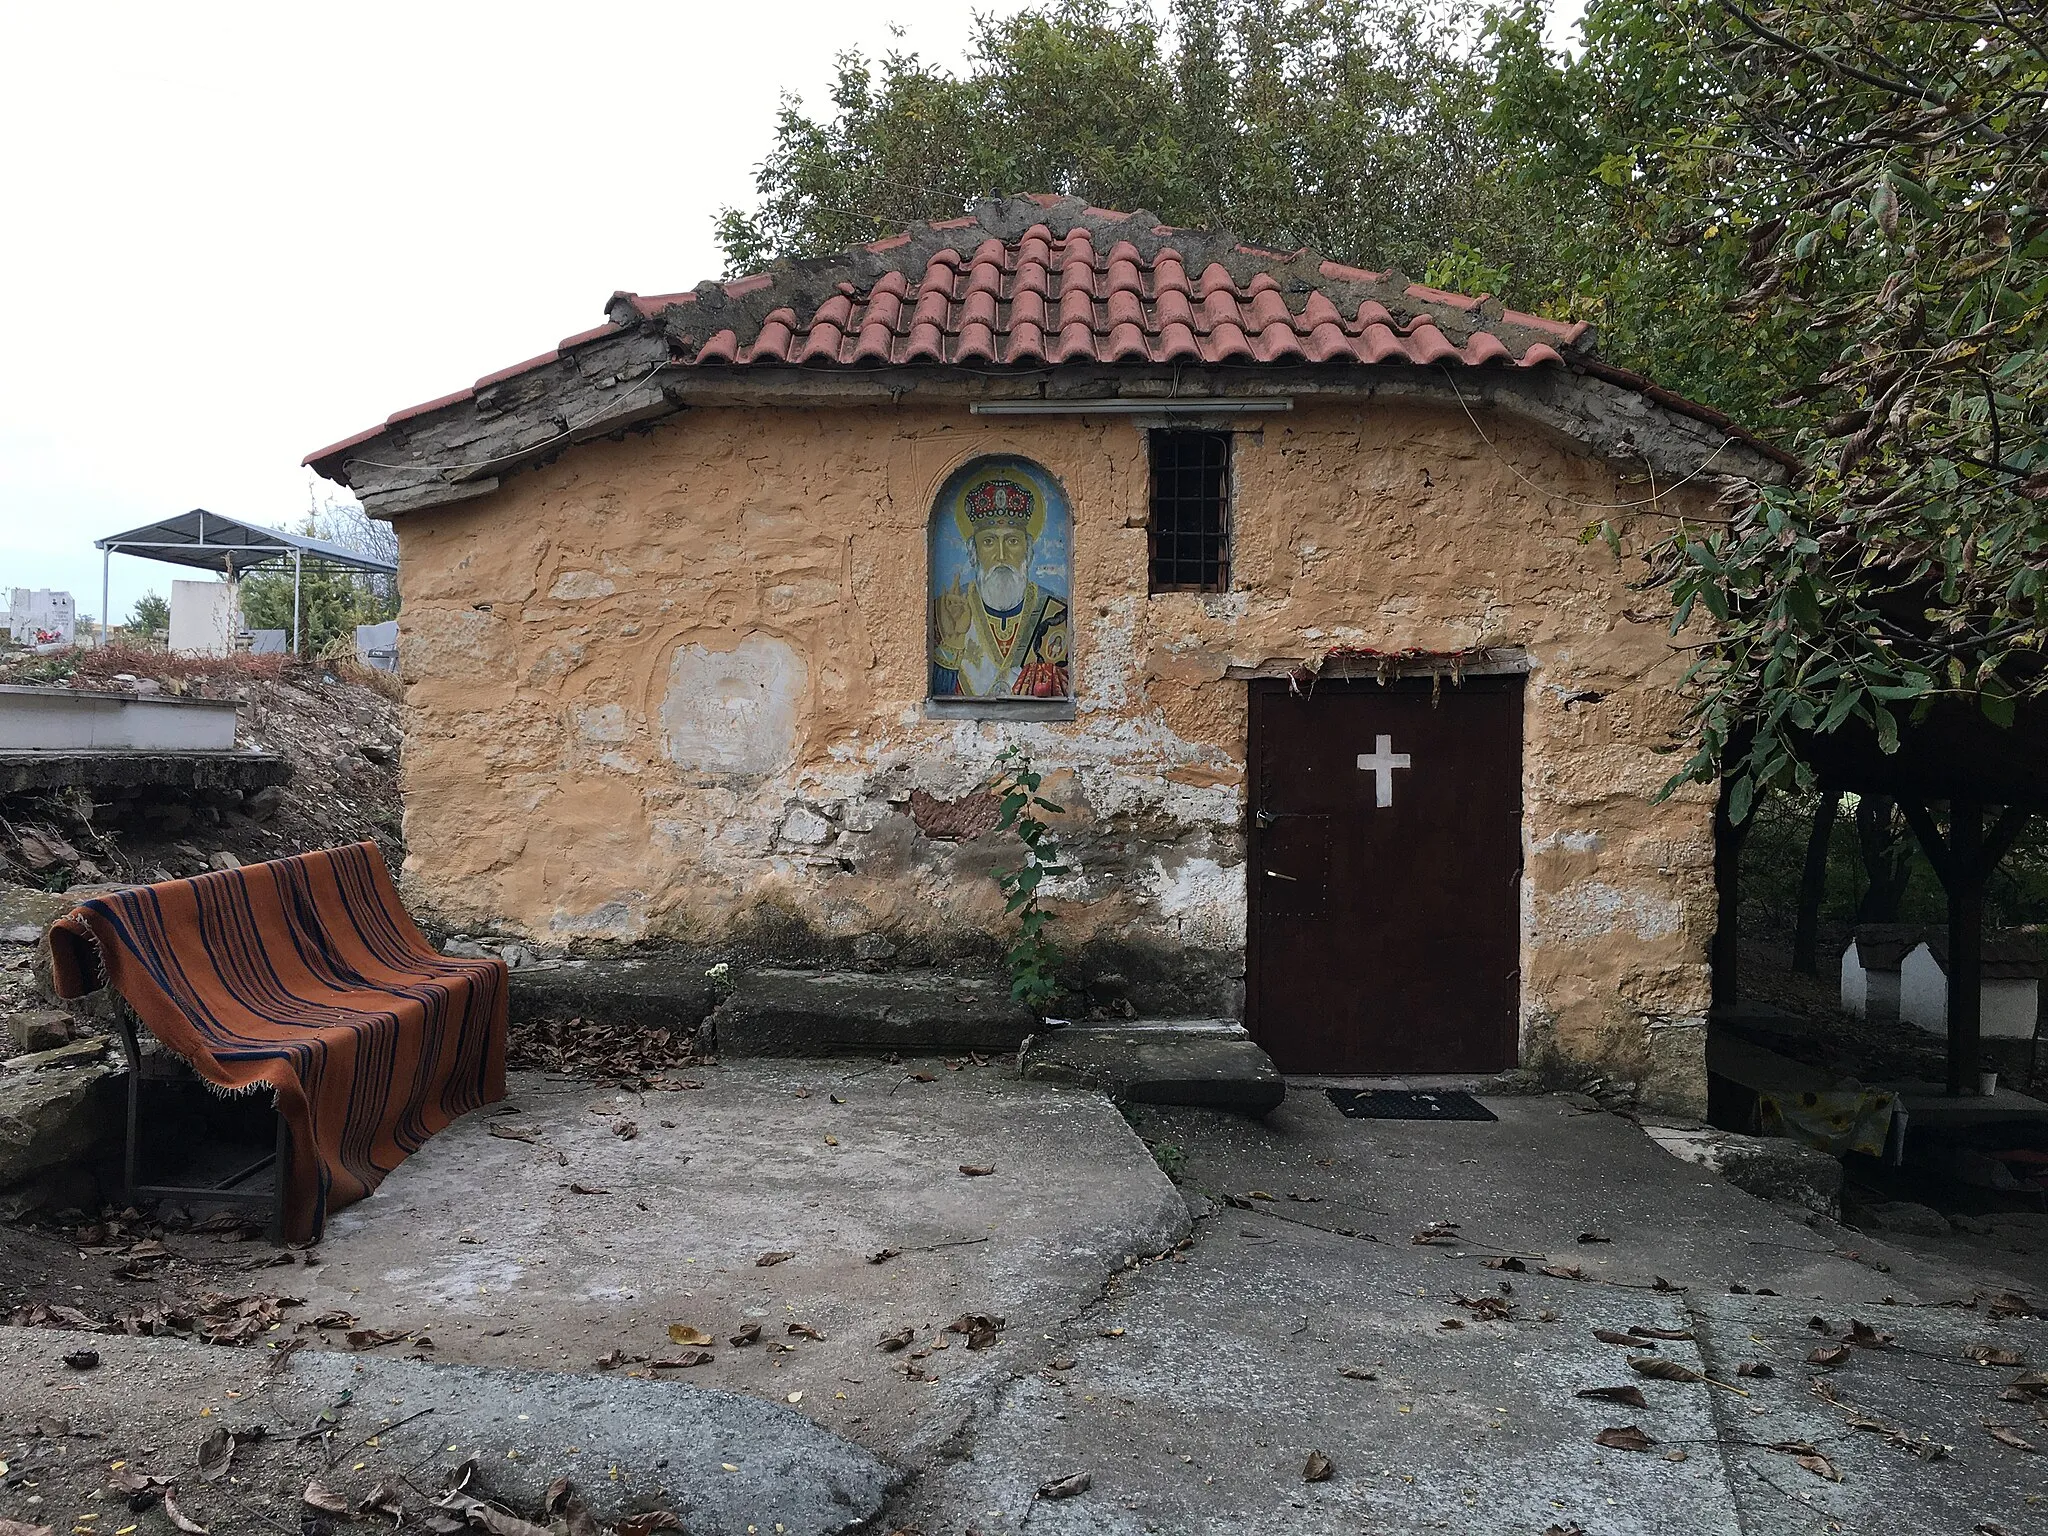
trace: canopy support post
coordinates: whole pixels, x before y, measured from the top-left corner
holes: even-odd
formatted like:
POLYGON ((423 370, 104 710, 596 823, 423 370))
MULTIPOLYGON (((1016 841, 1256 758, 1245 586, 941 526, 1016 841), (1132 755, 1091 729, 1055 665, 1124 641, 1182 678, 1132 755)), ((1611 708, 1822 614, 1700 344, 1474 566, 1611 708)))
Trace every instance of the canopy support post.
POLYGON ((293 656, 303 658, 301 634, 301 583, 303 550, 295 549, 293 553, 294 567, 292 640, 293 656))
POLYGON ((111 549, 105 549, 103 553, 103 575, 101 629, 101 648, 106 649, 110 643, 110 573, 111 549))

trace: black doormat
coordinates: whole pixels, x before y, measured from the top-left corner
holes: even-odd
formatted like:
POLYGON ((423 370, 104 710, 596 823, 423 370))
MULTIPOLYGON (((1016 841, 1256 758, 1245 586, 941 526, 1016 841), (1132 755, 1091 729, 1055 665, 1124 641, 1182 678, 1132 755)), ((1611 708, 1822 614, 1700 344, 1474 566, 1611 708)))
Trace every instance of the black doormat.
POLYGON ((1363 1119, 1491 1122, 1499 1118, 1467 1092, 1446 1092, 1368 1091, 1329 1089, 1330 1099, 1346 1118, 1363 1119))

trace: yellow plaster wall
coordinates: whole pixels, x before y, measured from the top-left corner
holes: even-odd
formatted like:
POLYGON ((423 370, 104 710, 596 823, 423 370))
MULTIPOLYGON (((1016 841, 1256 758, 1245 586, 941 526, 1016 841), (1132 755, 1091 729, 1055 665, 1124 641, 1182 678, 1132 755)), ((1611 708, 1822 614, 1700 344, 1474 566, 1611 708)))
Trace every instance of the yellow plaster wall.
POLYGON ((1660 603, 1626 588, 1631 572, 1580 532, 1598 514, 1575 504, 1640 500, 1643 487, 1510 421, 1488 421, 1489 448, 1461 415, 1424 406, 1306 402, 1237 439, 1234 588, 1228 595, 1145 595, 1146 462, 1141 428, 1125 419, 972 417, 959 404, 691 409, 642 437, 581 447, 485 498, 398 518, 404 573, 401 655, 411 719, 403 766, 409 893, 444 917, 562 940, 669 936, 715 942, 771 910, 827 936, 880 935, 896 944, 994 930, 1000 919, 987 846, 926 839, 907 812, 913 790, 952 800, 983 783, 1002 743, 1024 738, 1043 764, 1064 767, 1078 872, 1061 885, 1068 945, 1100 940, 1205 954, 1240 973, 1244 928, 1242 812, 1246 687, 1225 671, 1354 645, 1386 650, 1521 646, 1531 659, 1525 714, 1524 1061, 1560 1054, 1636 1077, 1666 1103, 1697 1101, 1712 919, 1710 803, 1699 793, 1651 803, 1670 770, 1682 665, 1659 622, 1624 617, 1660 603), (967 458, 997 451, 1032 456, 1063 482, 1074 512, 1075 721, 1026 725, 926 719, 925 520, 939 483, 967 458))

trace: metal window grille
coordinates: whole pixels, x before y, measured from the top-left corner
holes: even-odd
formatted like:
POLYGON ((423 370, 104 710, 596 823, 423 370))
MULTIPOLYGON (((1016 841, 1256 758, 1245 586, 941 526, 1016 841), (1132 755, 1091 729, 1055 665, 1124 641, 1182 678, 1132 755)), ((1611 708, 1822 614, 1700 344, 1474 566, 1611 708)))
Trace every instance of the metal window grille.
POLYGON ((1151 591, 1225 591, 1229 588, 1231 435, 1226 432, 1158 429, 1150 432, 1151 488, 1149 530, 1151 591))

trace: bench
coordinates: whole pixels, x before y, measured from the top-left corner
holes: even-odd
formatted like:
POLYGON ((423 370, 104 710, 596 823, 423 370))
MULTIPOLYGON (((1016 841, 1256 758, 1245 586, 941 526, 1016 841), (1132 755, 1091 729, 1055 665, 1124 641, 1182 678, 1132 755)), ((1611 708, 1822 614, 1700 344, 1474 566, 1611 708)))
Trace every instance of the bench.
MULTIPOLYGON (((52 971, 59 995, 75 998, 111 985, 154 1039, 223 1096, 271 1092, 278 1112, 279 1235, 288 1242, 313 1242, 333 1212, 369 1194, 400 1161, 460 1115, 503 1098, 508 1010, 508 971, 500 959, 443 956, 407 915, 377 846, 366 842, 173 881, 124 888, 82 903, 49 927, 52 971)), ((123 1038, 131 1066, 127 1174, 134 1182, 145 1052, 132 1024, 123 1038)), ((193 1196, 219 1191, 144 1185, 141 1192, 193 1196)), ((267 1158, 238 1175, 243 1182, 270 1164, 267 1158)))

